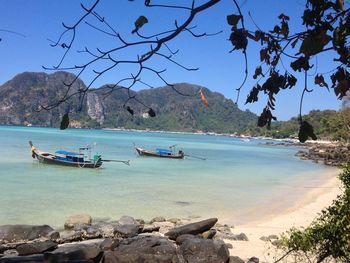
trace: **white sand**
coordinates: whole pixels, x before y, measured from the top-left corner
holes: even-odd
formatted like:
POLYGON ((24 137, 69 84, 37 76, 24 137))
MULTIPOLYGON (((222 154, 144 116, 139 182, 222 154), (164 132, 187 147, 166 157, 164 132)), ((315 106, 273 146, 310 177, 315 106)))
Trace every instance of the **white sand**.
POLYGON ((260 237, 264 236, 268 236, 272 234, 279 235, 286 231, 292 227, 305 227, 309 225, 316 216, 320 213, 322 209, 328 207, 340 192, 339 188, 340 184, 339 180, 337 176, 341 170, 335 169, 328 172, 329 180, 324 184, 318 187, 313 188, 298 200, 297 201, 294 206, 283 211, 278 215, 272 215, 255 222, 244 225, 235 226, 231 231, 236 234, 245 233, 250 241, 235 241, 225 240, 225 242, 232 244, 233 248, 230 251, 230 255, 235 256, 239 256, 241 259, 246 260, 254 256, 259 258, 261 262, 274 262, 274 259, 279 258, 281 251, 276 251, 276 249, 271 243, 260 240, 260 237))

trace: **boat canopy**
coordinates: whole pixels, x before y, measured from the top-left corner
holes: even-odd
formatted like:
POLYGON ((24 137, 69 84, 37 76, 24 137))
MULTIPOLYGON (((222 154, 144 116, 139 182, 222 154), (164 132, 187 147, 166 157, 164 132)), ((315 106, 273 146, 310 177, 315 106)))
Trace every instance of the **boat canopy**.
POLYGON ((172 153, 172 151, 167 149, 157 148, 156 151, 157 154, 166 155, 168 155, 172 153))
POLYGON ((83 154, 81 153, 71 152, 63 150, 59 150, 55 152, 55 154, 59 154, 69 156, 75 157, 76 156, 83 156, 83 154))

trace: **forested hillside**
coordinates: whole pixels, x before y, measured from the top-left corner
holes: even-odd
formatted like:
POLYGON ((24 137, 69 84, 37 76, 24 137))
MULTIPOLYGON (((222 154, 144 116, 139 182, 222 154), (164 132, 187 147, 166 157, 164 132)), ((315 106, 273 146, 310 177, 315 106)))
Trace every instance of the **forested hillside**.
POLYGON ((118 89, 108 95, 109 91, 108 85, 89 91, 85 97, 75 96, 49 111, 44 110, 38 111, 41 105, 50 105, 61 100, 65 92, 72 93, 85 88, 85 84, 80 80, 76 81, 70 90, 62 83, 69 83, 75 76, 66 72, 57 72, 53 74, 27 72, 18 75, 0 87, 0 100, 2 104, 0 111, 0 124, 49 126, 50 127, 58 127, 62 117, 65 113, 70 112, 70 127, 103 128, 114 128, 118 127, 129 128, 174 131, 196 131, 229 133, 244 132, 249 125, 255 125, 258 116, 248 111, 241 111, 230 99, 226 99, 221 93, 213 92, 206 88, 190 84, 176 84, 175 88, 179 91, 192 96, 182 96, 169 87, 155 88, 136 92, 118 89), (199 89, 203 91, 210 105, 208 108, 203 104, 198 93, 199 89), (147 113, 150 107, 155 111, 157 117, 151 118, 147 113), (128 100, 129 95, 134 96, 144 104, 141 104, 134 100, 128 100), (82 110, 79 112, 80 99, 82 99, 82 110))

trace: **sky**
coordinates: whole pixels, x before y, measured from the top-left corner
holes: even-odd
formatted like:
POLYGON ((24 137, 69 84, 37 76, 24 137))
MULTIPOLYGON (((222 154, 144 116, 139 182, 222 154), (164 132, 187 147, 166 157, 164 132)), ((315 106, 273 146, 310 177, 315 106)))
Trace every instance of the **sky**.
MULTIPOLYGON (((42 66, 49 67, 57 66, 65 51, 63 48, 50 46, 64 30, 62 22, 68 25, 74 24, 84 12, 80 5, 82 1, 86 7, 90 7, 95 1, 91 0, 0 0, 1 5, 0 14, 0 85, 22 72, 44 72, 51 74, 55 70, 45 70, 42 66)), ((231 30, 226 21, 226 16, 237 12, 232 0, 222 0, 221 2, 198 16, 193 22, 195 34, 223 32, 209 37, 195 38, 185 32, 167 45, 172 51, 179 50, 173 58, 182 65, 191 68, 200 68, 196 71, 187 71, 161 57, 156 57, 147 65, 158 70, 166 69, 163 76, 168 83, 180 83, 185 82, 200 85, 222 94, 226 97, 235 101, 237 94, 236 90, 243 81, 245 65, 242 52, 228 52, 233 48, 228 40, 231 30)), ((128 42, 137 41, 135 34, 131 34, 136 20, 140 15, 146 16, 149 22, 140 29, 144 36, 173 29, 175 20, 181 23, 189 13, 185 10, 173 9, 170 12, 163 8, 144 8, 142 0, 102 0, 95 10, 128 42)), ((291 17, 290 30, 302 30, 301 17, 305 2, 304 0, 238 0, 245 18, 246 28, 257 30, 255 24, 264 30, 270 30, 278 21, 277 16, 282 13, 291 17), (250 11, 252 20, 248 15, 250 11)), ((71 50, 65 58, 62 68, 66 68, 86 62, 89 57, 86 53, 77 52, 87 48, 92 51, 109 49, 120 45, 115 37, 110 36, 83 23, 76 31, 76 38, 71 50)), ((252 77, 256 66, 260 66, 258 45, 249 42, 247 53, 248 57, 248 80, 242 89, 238 105, 241 110, 248 109, 259 115, 267 101, 267 97, 261 94, 257 103, 244 105, 247 95, 256 82, 252 77)), ((313 85, 314 72, 310 72, 307 85, 314 91, 305 95, 303 106, 303 115, 314 109, 339 109, 341 104, 332 91, 313 85)), ((278 94, 274 114, 280 120, 285 120, 298 115, 300 99, 304 83, 301 75, 295 74, 299 79, 297 86, 291 90, 278 94)), ((135 72, 135 66, 122 66, 108 72, 92 84, 93 89, 106 84, 113 84, 135 72)), ((335 67, 331 61, 331 55, 312 60, 319 72, 328 72, 335 67)), ((132 48, 116 54, 115 58, 126 60, 134 59, 150 47, 146 46, 140 49, 132 48)), ((166 85, 154 74, 147 72, 140 77, 142 81, 154 87, 158 87, 166 85)), ((86 85, 95 77, 93 70, 101 70, 107 65, 100 63, 87 69, 81 77, 86 85)), ((90 18, 86 20, 92 25, 104 30, 109 30, 95 19, 90 18)), ((176 1, 154 0, 151 3, 173 3, 176 1)), ((188 6, 192 1, 180 0, 176 3, 188 6)), ((136 90, 149 88, 141 83, 135 86, 136 90)), ((198 4, 205 2, 204 0, 196 0, 198 4)), ((163 49, 163 54, 168 54, 167 49, 163 49)), ((287 60, 283 62, 287 65, 291 62, 287 60)), ((62 40, 68 41, 68 36, 62 40)), ((329 79, 329 74, 324 78, 329 79)))

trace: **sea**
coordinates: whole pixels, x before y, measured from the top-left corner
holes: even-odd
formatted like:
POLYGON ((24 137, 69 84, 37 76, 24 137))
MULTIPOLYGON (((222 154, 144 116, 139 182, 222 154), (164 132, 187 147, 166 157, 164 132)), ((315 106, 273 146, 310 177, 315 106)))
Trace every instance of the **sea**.
POLYGON ((295 157, 298 147, 272 146, 266 144, 267 140, 252 139, 249 141, 234 137, 180 133, 84 129, 74 129, 60 130, 56 128, 0 126, 0 225, 9 224, 46 224, 57 228, 62 227, 66 219, 71 215, 83 213, 91 215, 93 220, 113 221, 125 215, 148 220, 158 216, 196 220, 212 217, 218 217, 220 221, 241 224, 258 219, 291 206, 313 187, 318 187, 330 178, 325 175, 331 168, 295 157), (61 150, 76 151, 81 147, 92 146, 91 155, 96 153, 101 154, 103 159, 125 161, 131 160, 129 166, 121 162, 105 162, 100 169, 90 169, 66 167, 55 165, 42 164, 32 158, 29 143, 30 139, 37 149, 50 152, 61 150), (147 149, 166 148, 175 145, 175 149, 184 151, 188 156, 183 160, 143 157, 138 156, 134 149, 134 145, 147 149))

